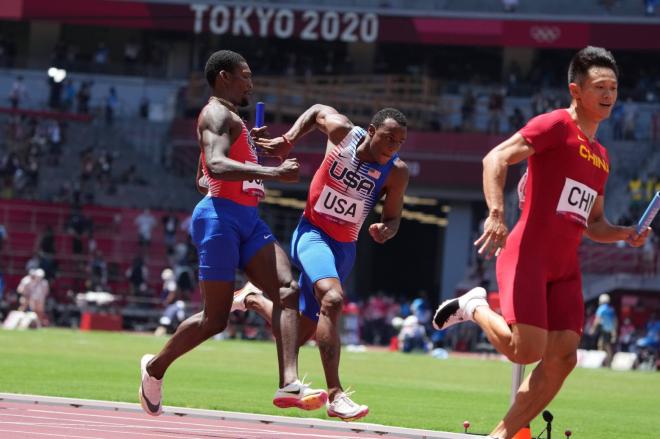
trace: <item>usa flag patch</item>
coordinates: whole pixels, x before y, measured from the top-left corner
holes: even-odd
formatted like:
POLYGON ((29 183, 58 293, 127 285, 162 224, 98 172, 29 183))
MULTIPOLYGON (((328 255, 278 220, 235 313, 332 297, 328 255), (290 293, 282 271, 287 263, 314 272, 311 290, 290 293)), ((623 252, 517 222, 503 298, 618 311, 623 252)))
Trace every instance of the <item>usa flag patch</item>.
POLYGON ((381 175, 381 173, 379 170, 371 168, 371 169, 368 170, 368 176, 374 178, 374 179, 378 179, 381 175))

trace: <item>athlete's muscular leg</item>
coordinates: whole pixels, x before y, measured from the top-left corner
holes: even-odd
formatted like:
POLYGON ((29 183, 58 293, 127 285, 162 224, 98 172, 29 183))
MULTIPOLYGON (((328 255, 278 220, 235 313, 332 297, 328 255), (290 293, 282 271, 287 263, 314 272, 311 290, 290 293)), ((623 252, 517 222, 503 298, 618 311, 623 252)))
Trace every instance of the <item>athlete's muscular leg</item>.
MULTIPOLYGON (((257 313, 271 325, 273 304, 271 300, 260 294, 250 294, 245 299, 245 304, 246 308, 257 313)), ((299 315, 298 338, 298 347, 303 345, 315 335, 317 326, 317 322, 303 315, 299 315)))
POLYGON ((339 321, 343 305, 343 290, 339 278, 325 278, 319 280, 314 284, 315 294, 320 306, 319 320, 316 333, 318 345, 325 374, 328 390, 329 400, 333 401, 335 397, 342 389, 339 377, 340 344, 339 321))
POLYGON ((548 335, 548 331, 535 326, 523 324, 514 324, 512 328, 509 327, 503 317, 496 313, 486 306, 478 306, 475 310, 473 316, 475 321, 482 329, 491 343, 499 352, 507 357, 511 361, 518 364, 529 364, 538 361, 542 356, 547 343, 548 335))
POLYGON ((148 374, 158 379, 162 378, 170 364, 182 355, 217 333, 222 332, 226 327, 233 297, 233 281, 224 281, 202 280, 200 284, 204 303, 204 310, 183 321, 161 351, 151 361, 147 367, 148 374))
POLYGON ((298 379, 297 366, 298 323, 297 294, 292 294, 291 282, 287 288, 281 289, 281 283, 279 277, 279 271, 276 266, 277 261, 283 259, 276 257, 277 247, 273 242, 261 248, 252 258, 245 267, 245 271, 249 279, 254 279, 254 283, 272 299, 271 323, 277 346, 279 371, 280 388, 298 379), (283 302, 280 294, 286 295, 285 301, 287 305, 283 309, 283 302))
POLYGON ((523 427, 527 425, 535 417, 549 404, 560 389, 565 379, 577 364, 577 348, 581 337, 576 332, 569 330, 562 331, 549 331, 547 339, 547 345, 541 361, 521 385, 514 402, 509 411, 492 432, 492 436, 504 439, 510 439, 523 427))

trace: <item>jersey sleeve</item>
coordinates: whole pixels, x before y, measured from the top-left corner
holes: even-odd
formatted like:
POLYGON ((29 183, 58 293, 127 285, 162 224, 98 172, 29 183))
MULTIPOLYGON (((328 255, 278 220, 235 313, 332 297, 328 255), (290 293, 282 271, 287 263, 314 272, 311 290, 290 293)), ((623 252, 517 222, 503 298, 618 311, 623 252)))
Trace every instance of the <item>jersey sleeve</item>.
POLYGON ((566 130, 565 121, 560 112, 564 110, 559 110, 537 116, 531 119, 519 132, 523 137, 534 149, 535 153, 540 153, 558 146, 562 143, 566 130))

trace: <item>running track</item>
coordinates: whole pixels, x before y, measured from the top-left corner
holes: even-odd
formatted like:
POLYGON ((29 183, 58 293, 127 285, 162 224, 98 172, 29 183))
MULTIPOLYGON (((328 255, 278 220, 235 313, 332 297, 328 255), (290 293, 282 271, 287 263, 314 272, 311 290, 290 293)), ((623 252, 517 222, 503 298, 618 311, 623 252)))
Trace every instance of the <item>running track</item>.
POLYGON ((148 417, 137 404, 0 393, 0 439, 152 439, 156 438, 171 439, 365 439, 373 438, 394 439, 410 438, 429 439, 472 439, 480 436, 402 428, 358 422, 348 423, 307 418, 300 418, 181 408, 165 406, 163 415, 159 417, 148 417))

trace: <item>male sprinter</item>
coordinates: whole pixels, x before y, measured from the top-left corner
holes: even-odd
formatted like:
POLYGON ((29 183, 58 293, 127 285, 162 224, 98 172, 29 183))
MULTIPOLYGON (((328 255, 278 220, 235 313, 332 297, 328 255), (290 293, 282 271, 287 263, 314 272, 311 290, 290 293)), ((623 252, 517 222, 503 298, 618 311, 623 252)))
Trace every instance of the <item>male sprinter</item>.
POLYGON ((269 228, 258 216, 257 204, 264 193, 262 180, 297 181, 299 166, 295 159, 289 159, 276 167, 258 166, 255 146, 237 111, 237 106, 246 106, 252 89, 251 71, 243 56, 231 51, 221 50, 211 55, 205 67, 206 78, 214 93, 199 115, 197 126, 198 140, 201 148, 200 167, 208 187, 208 195, 199 202, 192 215, 191 235, 198 249, 200 265, 199 274, 204 303, 203 311, 184 320, 159 354, 143 356, 141 363, 142 380, 139 395, 142 407, 150 415, 156 416, 162 413, 162 378, 170 364, 182 355, 210 337, 225 329, 232 304, 235 270, 239 267, 273 299, 273 332, 276 338, 278 354, 280 389, 276 394, 277 401, 282 389, 286 390, 281 405, 309 410, 322 407, 327 402, 327 393, 323 390, 315 390, 298 380, 297 373, 298 304, 296 292, 281 288, 276 269, 275 239, 269 228))
MULTIPOLYGON (((313 177, 304 213, 293 235, 291 245, 291 258, 300 270, 300 318, 299 345, 303 344, 315 334, 319 348, 329 393, 328 415, 349 422, 368 415, 368 407, 352 401, 341 385, 339 377, 340 340, 338 323, 343 306, 344 294, 342 283, 349 275, 354 263, 356 243, 359 231, 368 214, 379 199, 385 197, 381 221, 370 225, 369 233, 376 242, 383 243, 393 237, 398 231, 409 174, 406 164, 396 154, 407 137, 407 120, 399 110, 391 108, 382 109, 375 114, 366 130, 356 126, 345 116, 340 114, 334 108, 316 104, 303 113, 284 136, 273 139, 255 139, 256 144, 272 154, 286 156, 292 145, 304 135, 316 128, 328 136, 325 159, 313 177)), ((235 309, 253 309, 270 322, 272 303, 248 283, 235 297, 235 309)), ((288 260, 278 257, 278 269, 283 276, 290 272, 288 260)))
POLYGON ((603 48, 588 47, 581 50, 573 57, 568 70, 568 86, 572 99, 570 107, 553 111, 531 119, 525 127, 490 151, 484 159, 484 192, 489 211, 482 236, 474 243, 486 257, 498 256, 497 271, 502 317, 488 307, 484 288, 476 288, 462 296, 442 303, 434 316, 434 326, 440 330, 463 320, 473 320, 483 329, 491 343, 514 363, 525 364, 541 361, 522 384, 509 411, 490 434, 490 438, 509 439, 541 412, 555 396, 578 360, 576 353, 583 329, 584 317, 581 276, 577 252, 583 233, 596 242, 610 243, 622 240, 635 247, 642 245, 649 233, 649 229, 638 235, 633 227, 612 226, 604 216, 604 190, 610 167, 607 152, 595 137, 600 122, 608 118, 617 98, 618 69, 612 54, 603 48), (504 220, 503 191, 507 167, 528 158, 528 173, 521 216, 509 237, 504 220))

